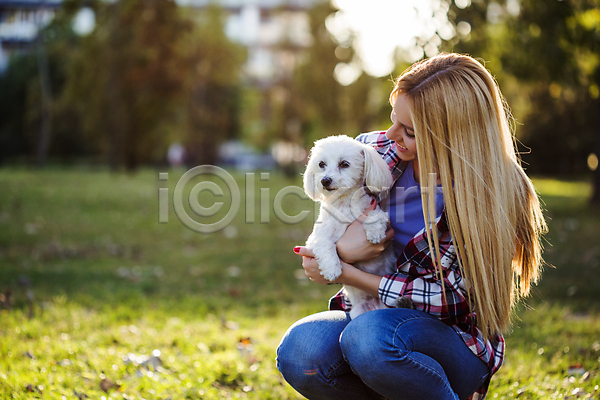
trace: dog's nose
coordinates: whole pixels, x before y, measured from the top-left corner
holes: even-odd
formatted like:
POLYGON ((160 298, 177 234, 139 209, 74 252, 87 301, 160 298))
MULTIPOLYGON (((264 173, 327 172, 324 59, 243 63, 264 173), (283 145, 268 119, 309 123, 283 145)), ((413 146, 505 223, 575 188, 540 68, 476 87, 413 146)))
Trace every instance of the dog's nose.
POLYGON ((326 188, 330 186, 332 182, 332 179, 328 177, 325 177, 321 179, 322 186, 326 188))

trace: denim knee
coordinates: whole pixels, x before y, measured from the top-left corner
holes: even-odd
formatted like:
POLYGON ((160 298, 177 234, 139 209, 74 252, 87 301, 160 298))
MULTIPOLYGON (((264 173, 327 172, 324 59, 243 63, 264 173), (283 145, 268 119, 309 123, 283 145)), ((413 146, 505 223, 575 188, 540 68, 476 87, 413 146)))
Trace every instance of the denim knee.
POLYGON ((291 328, 282 339, 276 351, 277 357, 277 367, 287 381, 294 380, 298 377, 302 377, 303 362, 306 358, 310 358, 310 354, 303 351, 304 350, 305 338, 293 329, 291 328))
MULTIPOLYGON (((343 332, 341 336, 340 345, 345 358, 355 373, 361 375, 361 370, 366 367, 372 368, 378 361, 382 361, 381 355, 393 347, 393 344, 388 342, 389 335, 384 334, 382 325, 377 310, 375 310, 361 315, 350 323, 343 332)), ((396 354, 402 349, 395 348, 396 354)))
POLYGON ((296 324, 291 326, 282 339, 277 349, 277 367, 287 382, 297 389, 301 388, 306 385, 310 385, 314 384, 314 377, 318 372, 319 365, 323 362, 323 356, 328 353, 323 348, 323 343, 315 339, 310 324, 296 324))
POLYGON ((460 393, 466 393, 462 386, 468 385, 467 390, 485 374, 485 365, 464 344, 454 330, 431 316, 421 311, 399 309, 395 310, 374 310, 361 315, 348 324, 341 337, 340 346, 345 358, 352 369, 365 383, 387 397, 395 398, 400 387, 404 397, 412 399, 434 398, 439 399, 456 399, 452 383, 460 393), (451 382, 444 368, 457 372, 458 365, 462 368, 473 368, 471 364, 484 367, 483 375, 474 374, 477 379, 473 384, 461 375, 451 382))

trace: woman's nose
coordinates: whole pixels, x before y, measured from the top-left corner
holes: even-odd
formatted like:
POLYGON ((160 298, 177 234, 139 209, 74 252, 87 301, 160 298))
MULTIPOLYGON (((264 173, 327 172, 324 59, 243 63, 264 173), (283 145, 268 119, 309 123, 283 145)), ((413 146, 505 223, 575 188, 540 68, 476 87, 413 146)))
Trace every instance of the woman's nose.
POLYGON ((400 138, 398 134, 397 129, 395 125, 392 125, 388 130, 388 137, 392 138, 393 136, 394 138, 393 140, 401 139, 400 138))

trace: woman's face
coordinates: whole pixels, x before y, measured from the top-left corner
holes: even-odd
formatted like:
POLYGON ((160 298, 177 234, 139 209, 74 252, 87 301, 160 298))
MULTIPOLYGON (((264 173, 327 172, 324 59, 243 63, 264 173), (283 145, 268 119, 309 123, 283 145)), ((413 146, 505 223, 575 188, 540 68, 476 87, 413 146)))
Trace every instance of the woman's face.
POLYGON ((404 161, 417 160, 417 154, 416 143, 413 126, 410 116, 407 99, 405 94, 399 94, 395 101, 391 115, 392 126, 386 131, 386 137, 396 142, 396 145, 399 157, 404 161))

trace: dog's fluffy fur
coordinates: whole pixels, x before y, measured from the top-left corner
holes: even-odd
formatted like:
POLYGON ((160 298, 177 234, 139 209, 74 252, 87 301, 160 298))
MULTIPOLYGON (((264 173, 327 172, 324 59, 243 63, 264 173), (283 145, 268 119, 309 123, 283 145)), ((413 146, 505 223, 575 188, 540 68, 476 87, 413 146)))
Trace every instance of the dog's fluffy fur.
MULTIPOLYGON (((349 224, 353 222, 370 204, 373 198, 382 198, 387 195, 392 184, 392 178, 388 166, 374 149, 347 136, 341 135, 318 140, 311 151, 304 177, 304 190, 310 198, 321 203, 319 216, 305 245, 314 252, 322 274, 327 280, 334 281, 341 273, 341 264, 336 249, 336 242, 341 238, 349 224)), ((346 294, 352 305, 350 315, 352 319, 369 310, 387 308, 378 299, 358 289, 351 287, 345 287, 346 294)), ((367 218, 363 224, 368 241, 379 244, 384 238, 389 218, 387 214, 379 206, 374 210, 370 211, 367 218)), ((395 255, 391 245, 380 256, 367 262, 353 264, 357 268, 373 274, 384 275, 395 272, 395 255)))

